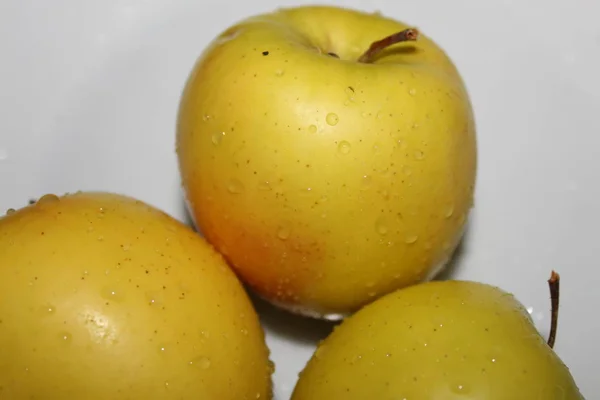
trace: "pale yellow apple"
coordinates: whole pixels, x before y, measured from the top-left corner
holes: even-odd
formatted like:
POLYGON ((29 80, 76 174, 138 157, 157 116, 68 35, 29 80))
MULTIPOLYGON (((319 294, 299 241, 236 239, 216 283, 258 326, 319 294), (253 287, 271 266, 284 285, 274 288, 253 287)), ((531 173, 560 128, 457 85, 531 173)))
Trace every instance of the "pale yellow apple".
POLYGON ((241 284, 219 254, 192 230, 159 210, 134 199, 109 193, 81 193, 60 197, 49 195, 42 197, 37 204, 13 211, 0 220, 0 399, 68 399, 95 400, 118 399, 200 399, 213 400, 270 399, 272 366, 258 318, 241 284))
POLYGON ((498 288, 480 283, 464 281, 445 281, 424 283, 389 294, 368 305, 344 321, 322 342, 301 374, 291 400, 399 400, 584 400, 568 368, 537 331, 527 311, 515 297, 498 288))
POLYGON ((207 239, 225 256, 242 279, 263 297, 283 307, 310 315, 324 315, 334 318, 352 312, 385 293, 431 278, 447 261, 461 237, 471 207, 476 175, 476 137, 471 103, 458 71, 446 54, 425 35, 414 42, 397 44, 383 51, 371 62, 357 62, 371 43, 408 27, 403 23, 379 15, 333 7, 316 6, 283 9, 243 20, 223 32, 206 48, 192 70, 181 99, 177 128, 177 151, 183 184, 194 220, 207 239))

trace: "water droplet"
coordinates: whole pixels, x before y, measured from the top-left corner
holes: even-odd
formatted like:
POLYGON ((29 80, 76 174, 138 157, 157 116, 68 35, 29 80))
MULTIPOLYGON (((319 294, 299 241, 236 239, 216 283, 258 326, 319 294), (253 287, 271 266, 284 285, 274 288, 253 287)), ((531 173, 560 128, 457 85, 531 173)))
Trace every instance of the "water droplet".
POLYGON ((349 142, 345 141, 341 141, 338 145, 338 150, 340 153, 345 155, 349 153, 351 149, 351 145, 349 142))
POLYGON ((207 114, 204 114, 202 118, 204 122, 206 122, 211 119, 211 116, 207 114))
POLYGON ((244 191, 244 187, 242 183, 239 180, 235 179, 231 179, 229 182, 228 187, 228 191, 233 194, 238 194, 243 192, 244 191))
POLYGON ((412 128, 413 129, 415 130, 419 128, 419 124, 417 123, 413 123, 412 128))
POLYGON ((41 205, 51 204, 59 201, 60 200, 59 197, 53 194, 46 194, 37 200, 36 204, 41 205))
POLYGON ((348 100, 353 101, 354 101, 355 89, 354 91, 351 87, 347 87, 345 90, 345 92, 348 98, 348 100))
POLYGON ((6 149, 0 148, 0 161, 5 160, 8 158, 8 151, 6 149))
POLYGON ((209 358, 204 356, 200 356, 195 358, 189 362, 189 365, 192 366, 205 370, 211 367, 211 361, 209 358))
POLYGON ((216 146, 220 145, 225 135, 225 132, 214 132, 211 139, 213 144, 216 146))
POLYGON ((370 188, 372 184, 372 177, 369 175, 364 175, 361 180, 361 188, 362 190, 366 190, 370 188))
POLYGON ((339 118, 337 114, 333 113, 329 113, 326 117, 326 121, 328 125, 333 126, 337 125, 338 121, 339 123, 339 118))
POLYGON ((388 228, 383 217, 379 217, 376 222, 375 226, 377 231, 380 235, 386 235, 388 232, 388 228))
POLYGON ((130 247, 130 244, 125 244, 121 246, 123 251, 129 251, 130 247))
POLYGON ((416 235, 408 235, 405 239, 405 243, 408 244, 413 244, 418 241, 418 236, 416 235))
POLYGON ((278 77, 280 77, 284 75, 285 74, 285 70, 281 69, 279 69, 275 71, 275 75, 278 77))
POLYGON ((72 334, 71 334, 67 332, 62 332, 60 333, 59 334, 59 339, 65 344, 70 344, 72 340, 72 334))
POLYGON ((243 334, 241 335, 247 336, 249 333, 247 329, 243 328, 239 331, 243 334))
POLYGON ((424 159, 425 157, 424 153, 420 150, 418 150, 414 152, 414 155, 415 159, 420 160, 424 159))
POLYGON ((313 134, 317 132, 317 126, 313 124, 312 124, 308 126, 308 132, 312 134, 313 134))
POLYGON ((528 306, 527 311, 530 315, 532 315, 534 310, 533 307, 529 307, 528 306))
POLYGON ((453 205, 449 205, 444 214, 446 218, 451 218, 454 213, 454 207, 453 205))
POLYGON ((261 181, 258 186, 259 190, 266 191, 272 190, 272 188, 269 182, 267 181, 261 181))
POLYGON ((375 282, 374 281, 370 281, 366 283, 366 287, 369 288, 371 288, 375 286, 375 282))
POLYGON ((10 215, 15 213, 16 211, 15 209, 11 208, 10 208, 6 211, 6 215, 10 215))
POLYGON ((149 305, 154 306, 161 306, 163 303, 163 299, 160 293, 154 291, 150 291, 145 293, 146 300, 149 305))
POLYGON ((41 305, 40 310, 41 314, 46 315, 52 315, 56 312, 56 308, 54 305, 50 304, 46 304, 42 306, 41 305))
POLYGON ((101 235, 97 237, 98 242, 99 241, 103 241, 104 239, 104 237, 105 236, 101 235))
POLYGON ((412 168, 409 166, 406 165, 402 167, 402 172, 407 176, 413 175, 412 174, 412 168))
POLYGON ((412 96, 416 95, 416 90, 415 88, 411 88, 408 93, 412 96))
POLYGON ((369 116, 369 113, 365 112, 362 112, 361 115, 364 119, 365 118, 369 116))
POLYGON ((379 144, 378 142, 373 145, 373 149, 374 153, 378 154, 382 152, 381 151, 382 147, 380 143, 379 144))
POLYGON ((121 291, 116 290, 116 288, 110 287, 106 287, 102 290, 101 295, 106 300, 118 302, 123 300, 123 296, 121 291))
POLYGON ((466 385, 460 384, 455 384, 451 386, 451 388, 452 392, 456 394, 462 394, 460 395, 467 394, 470 392, 470 391, 466 385))
POLYGON ((282 240, 285 240, 289 238, 291 233, 291 231, 289 227, 287 226, 280 226, 277 232, 277 237, 282 240))
POLYGON ((269 375, 273 374, 275 372, 276 368, 275 363, 271 360, 269 359, 267 363, 267 370, 269 375))
POLYGON ((307 188, 300 189, 300 195, 304 197, 306 196, 310 196, 312 193, 312 189, 311 187, 307 187, 307 188))

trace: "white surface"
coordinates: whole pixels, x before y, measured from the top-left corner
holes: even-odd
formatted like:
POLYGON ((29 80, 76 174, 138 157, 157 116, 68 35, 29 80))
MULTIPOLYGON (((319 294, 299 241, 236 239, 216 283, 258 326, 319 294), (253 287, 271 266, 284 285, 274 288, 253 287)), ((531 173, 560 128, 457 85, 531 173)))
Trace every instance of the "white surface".
MULTIPOLYGON (((550 269, 555 268, 562 274, 560 323, 556 351, 570 367, 586 398, 600 395, 596 363, 600 356, 596 338, 600 325, 597 308, 600 304, 600 269, 596 250, 600 212, 600 51, 600 3, 592 0, 562 1, 535 0, 458 1, 427 0, 394 2, 349 0, 330 3, 376 10, 416 25, 445 48, 461 70, 475 106, 479 145, 479 172, 474 215, 464 250, 451 276, 491 282, 513 292, 531 311, 541 331, 547 332, 549 303, 546 282, 550 269)), ((0 208, 18 207, 47 192, 61 193, 87 189, 115 191, 139 197, 181 219, 185 218, 174 151, 174 123, 179 94, 193 62, 211 38, 233 22, 249 15, 303 2, 259 0, 252 1, 66 0, 1 0, 0 11, 0 208)), ((303 321, 261 306, 276 369, 275 378, 277 400, 288 399, 299 371, 310 356, 316 341, 328 332, 324 324, 303 321)))

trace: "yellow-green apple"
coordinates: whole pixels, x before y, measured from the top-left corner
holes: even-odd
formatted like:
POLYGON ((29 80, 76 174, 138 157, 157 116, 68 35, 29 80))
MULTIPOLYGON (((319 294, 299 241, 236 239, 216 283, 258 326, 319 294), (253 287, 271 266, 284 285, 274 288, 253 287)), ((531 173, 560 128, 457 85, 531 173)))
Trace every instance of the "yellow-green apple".
POLYGON ((180 101, 177 125, 177 152, 182 180, 191 213, 200 231, 227 259, 240 276, 257 294, 284 308, 304 314, 334 318, 353 312, 381 295, 432 278, 447 261, 462 236, 472 201, 476 172, 476 138, 472 106, 460 74, 448 56, 432 40, 402 22, 376 14, 329 6, 303 6, 282 9, 248 18, 229 27, 211 42, 193 67, 180 101))
POLYGON ((345 320, 322 342, 301 374, 291 400, 359 400, 366 399, 389 400, 405 399, 432 400, 509 400, 584 400, 568 368, 536 329, 527 311, 515 297, 500 289, 486 284, 466 281, 445 281, 419 284, 387 295, 373 302, 345 320))

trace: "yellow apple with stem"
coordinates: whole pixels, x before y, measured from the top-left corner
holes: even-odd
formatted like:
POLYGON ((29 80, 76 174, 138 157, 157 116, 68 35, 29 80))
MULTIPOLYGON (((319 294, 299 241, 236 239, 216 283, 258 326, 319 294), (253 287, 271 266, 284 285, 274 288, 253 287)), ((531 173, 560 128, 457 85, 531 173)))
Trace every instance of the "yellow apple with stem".
POLYGON ((177 125, 177 151, 182 181, 191 215, 202 234, 221 252, 243 280, 258 294, 278 306, 307 315, 333 319, 343 317, 388 292, 431 279, 445 265, 463 234, 473 197, 477 159, 474 117, 467 90, 455 65, 440 47, 416 29, 391 18, 340 7, 324 6, 300 6, 251 17, 232 25, 212 41, 193 67, 180 100, 177 125))
POLYGON ((531 399, 558 400, 584 400, 568 368, 553 350, 558 311, 558 274, 554 273, 549 281, 552 301, 552 328, 547 342, 540 335, 527 311, 515 297, 497 287, 472 281, 451 281, 422 283, 387 295, 368 305, 341 323, 320 345, 302 372, 291 400, 361 400, 366 399, 389 400, 405 399, 432 400, 527 400, 531 399))

